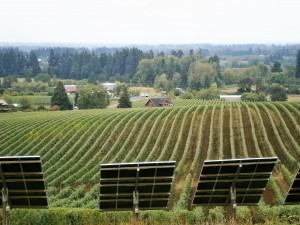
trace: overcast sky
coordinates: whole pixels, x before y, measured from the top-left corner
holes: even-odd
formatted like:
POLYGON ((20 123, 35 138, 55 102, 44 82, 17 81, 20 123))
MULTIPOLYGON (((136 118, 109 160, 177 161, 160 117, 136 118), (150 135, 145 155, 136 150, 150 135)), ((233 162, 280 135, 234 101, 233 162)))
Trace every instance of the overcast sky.
POLYGON ((125 44, 174 44, 197 43, 300 43, 300 0, 294 0, 161 0, 0 0, 0 42, 63 43, 102 43, 125 44))

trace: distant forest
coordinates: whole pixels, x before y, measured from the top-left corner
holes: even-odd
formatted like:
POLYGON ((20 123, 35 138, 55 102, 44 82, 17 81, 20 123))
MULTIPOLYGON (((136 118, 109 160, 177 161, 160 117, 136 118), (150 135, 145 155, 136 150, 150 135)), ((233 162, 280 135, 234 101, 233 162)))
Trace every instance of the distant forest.
POLYGON ((199 71, 204 69, 208 73, 204 77, 202 83, 195 86, 204 87, 223 78, 221 76, 221 67, 234 68, 242 68, 265 64, 271 67, 273 63, 278 62, 282 65, 286 65, 295 67, 297 51, 300 49, 300 45, 211 45, 207 44, 205 45, 168 45, 146 46, 119 48, 111 47, 94 48, 48 47, 31 47, 26 46, 14 47, 4 47, 0 48, 0 77, 4 77, 14 75, 21 77, 33 77, 40 73, 48 74, 52 77, 64 79, 86 79, 100 81, 118 81, 153 86, 156 78, 156 83, 160 82, 159 79, 166 79, 173 82, 174 86, 186 87, 193 85, 191 77, 199 71), (213 74, 213 81, 207 78, 209 74, 213 74), (225 58, 227 61, 223 63, 225 58), (227 59, 231 59, 230 63, 227 59), (203 85, 206 81, 207 85, 203 85))

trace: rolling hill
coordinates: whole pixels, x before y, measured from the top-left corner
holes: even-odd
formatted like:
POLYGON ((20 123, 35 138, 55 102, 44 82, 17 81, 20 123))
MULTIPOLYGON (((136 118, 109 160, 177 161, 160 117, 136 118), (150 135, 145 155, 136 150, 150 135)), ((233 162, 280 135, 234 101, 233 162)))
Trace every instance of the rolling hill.
POLYGON ((170 207, 188 209, 204 159, 221 159, 277 156, 279 160, 263 197, 264 203, 272 205, 282 203, 299 166, 300 152, 300 105, 293 103, 231 103, 220 101, 181 101, 175 102, 176 106, 168 108, 154 108, 150 109, 142 108, 68 111, 53 112, 9 113, 0 115, 0 154, 4 156, 25 155, 41 155, 49 203, 50 207, 69 207, 98 208, 99 164, 117 162, 135 162, 176 160, 175 175, 171 194, 170 207))

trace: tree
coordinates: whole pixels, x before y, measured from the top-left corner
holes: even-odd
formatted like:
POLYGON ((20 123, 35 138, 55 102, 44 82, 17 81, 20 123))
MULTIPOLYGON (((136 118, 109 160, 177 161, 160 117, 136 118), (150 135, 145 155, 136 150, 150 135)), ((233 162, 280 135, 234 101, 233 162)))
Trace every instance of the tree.
POLYGON ((297 53, 296 64, 296 71, 295 76, 296 78, 300 78, 300 51, 299 49, 297 53))
POLYGON ((27 78, 26 76, 24 81, 29 83, 33 82, 32 81, 31 77, 27 76, 27 78))
POLYGON ((60 109, 61 110, 70 110, 72 109, 72 105, 68 97, 63 84, 61 81, 59 81, 54 89, 54 91, 53 95, 51 99, 51 106, 57 105, 60 109))
POLYGON ((115 85, 115 93, 118 97, 120 95, 124 88, 128 88, 127 87, 126 83, 116 82, 115 85))
POLYGON ((152 59, 145 59, 141 60, 137 68, 137 71, 135 75, 135 79, 136 81, 140 81, 143 85, 148 85, 152 86, 154 82, 155 76, 153 69, 154 66, 152 65, 154 64, 152 59))
POLYGON ((4 89, 2 87, 1 82, 1 78, 0 80, 0 95, 3 95, 4 93, 4 89))
POLYGON ((50 76, 55 75, 57 75, 58 63, 58 56, 55 55, 53 49, 51 49, 50 52, 48 62, 48 73, 50 76))
POLYGON ((210 62, 213 66, 215 73, 216 77, 215 75, 215 82, 216 82, 218 87, 221 87, 224 83, 222 79, 221 69, 219 57, 217 55, 213 55, 215 56, 209 58, 209 64, 210 62))
POLYGON ((103 86, 99 85, 85 85, 87 86, 80 87, 78 90, 78 94, 79 96, 77 100, 77 105, 79 109, 90 109, 105 108, 108 106, 109 102, 109 97, 106 90, 103 86))
POLYGON ((203 63, 198 61, 193 64, 190 67, 188 75, 188 80, 190 88, 195 89, 193 90, 198 90, 202 88, 209 88, 214 81, 215 79, 215 75, 213 67, 210 63, 203 63))
POLYGON ((20 109, 23 110, 31 109, 32 107, 32 102, 26 97, 22 97, 20 100, 20 109))
POLYGON ((253 80, 250 78, 244 78, 240 80, 238 86, 239 84, 239 86, 238 92, 240 93, 249 92, 253 91, 251 90, 251 86, 253 85, 253 80))
POLYGON ((159 75, 155 77, 154 84, 154 88, 155 88, 161 91, 167 91, 167 92, 171 90, 172 89, 172 85, 171 80, 170 82, 167 78, 167 75, 166 74, 162 74, 162 75, 159 76, 159 75))
POLYGON ((128 87, 124 87, 121 95, 119 101, 118 108, 131 108, 132 106, 132 101, 131 103, 130 99, 127 88, 128 87))
POLYGON ((4 88, 11 88, 12 83, 15 83, 13 82, 17 83, 18 81, 17 77, 15 76, 7 76, 9 77, 5 77, 3 78, 2 87, 2 88, 6 89, 4 88))
POLYGON ((206 89, 199 90, 201 91, 197 93, 197 98, 202 99, 208 100, 212 99, 216 99, 220 98, 220 92, 218 88, 216 83, 214 83, 210 88, 206 89))
POLYGON ((282 72, 283 71, 281 67, 281 64, 277 61, 275 61, 271 69, 272 74, 273 73, 278 72, 282 72))
POLYGON ((95 84, 96 86, 97 82, 97 78, 94 72, 92 70, 89 74, 88 79, 88 83, 93 84, 95 84))
POLYGON ((272 84, 269 90, 270 99, 273 101, 286 101, 287 99, 287 93, 284 87, 276 83, 272 84))
POLYGON ((262 78, 266 77, 269 71, 269 69, 268 65, 263 64, 259 64, 261 65, 258 65, 259 74, 261 78, 262 78))
POLYGON ((78 106, 77 105, 77 104, 79 96, 78 92, 75 92, 74 102, 74 105, 78 106))
POLYGON ((272 74, 269 79, 268 83, 271 84, 276 83, 281 85, 285 85, 283 84, 287 83, 288 77, 286 74, 281 72, 282 73, 278 73, 279 72, 275 73, 272 73, 272 74))
POLYGON ((35 76, 39 73, 41 72, 41 68, 40 68, 37 56, 35 52, 34 51, 30 51, 29 56, 29 60, 28 64, 29 70, 30 75, 35 76))
POLYGON ((181 75, 177 72, 173 74, 172 79, 172 85, 175 87, 180 87, 181 83, 181 75))

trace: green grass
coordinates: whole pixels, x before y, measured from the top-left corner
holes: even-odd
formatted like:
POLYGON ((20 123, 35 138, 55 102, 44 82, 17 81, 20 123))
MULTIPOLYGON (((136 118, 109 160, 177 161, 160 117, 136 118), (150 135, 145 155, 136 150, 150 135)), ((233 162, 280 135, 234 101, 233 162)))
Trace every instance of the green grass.
POLYGON ((50 105, 51 103, 51 96, 40 96, 31 95, 27 96, 13 96, 12 98, 12 102, 15 103, 20 103, 20 99, 25 97, 29 99, 34 105, 50 105))

